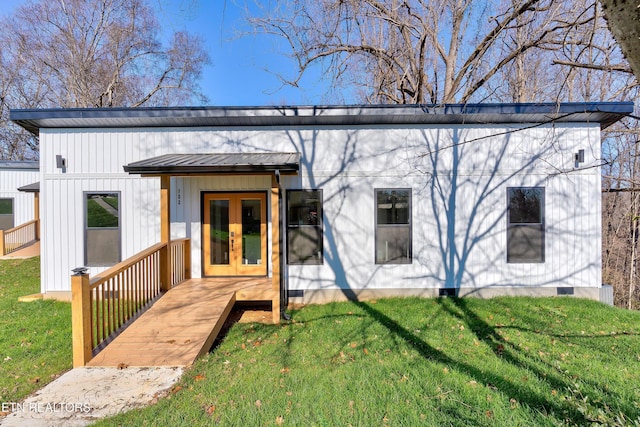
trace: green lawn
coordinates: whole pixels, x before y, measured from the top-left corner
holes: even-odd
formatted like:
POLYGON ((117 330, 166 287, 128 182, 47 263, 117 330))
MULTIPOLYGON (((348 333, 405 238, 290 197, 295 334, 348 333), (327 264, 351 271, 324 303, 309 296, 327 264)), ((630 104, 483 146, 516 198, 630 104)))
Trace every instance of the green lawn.
MULTIPOLYGON (((309 306, 293 313, 293 320, 279 325, 235 324, 217 347, 188 371, 178 385, 155 405, 102 421, 99 425, 348 425, 359 426, 468 425, 479 426, 632 425, 640 423, 640 313, 608 307, 595 302, 568 298, 424 299, 413 298, 309 306)), ((39 258, 0 261, 0 402, 17 402, 71 367, 70 304, 51 301, 17 302, 17 297, 39 291, 39 258)))
POLYGON ((71 337, 71 308, 69 303, 50 301, 19 302, 18 297, 40 292, 40 259, 38 257, 25 260, 0 260, 0 402, 17 402, 54 379, 58 375, 71 368, 72 362, 71 337))
POLYGON ((231 425, 368 426, 463 425, 484 426, 627 425, 640 422, 640 313, 607 307, 595 302, 567 298, 427 299, 385 299, 368 303, 343 303, 308 307, 293 313, 293 321, 279 325, 235 324, 218 347, 192 367, 170 394, 155 405, 102 422, 98 425, 231 425))

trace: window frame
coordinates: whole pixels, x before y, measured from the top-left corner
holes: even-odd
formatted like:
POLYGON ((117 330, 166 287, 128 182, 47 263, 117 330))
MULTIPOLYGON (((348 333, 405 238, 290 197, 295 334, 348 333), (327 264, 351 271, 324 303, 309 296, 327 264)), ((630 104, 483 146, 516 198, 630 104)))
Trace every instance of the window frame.
POLYGON ((412 192, 412 188, 388 188, 374 188, 374 262, 378 265, 409 265, 413 263, 413 223, 412 219, 413 213, 412 192), (392 223, 378 224, 378 193, 383 191, 404 191, 408 192, 408 204, 407 223, 392 223), (378 245, 379 229, 382 228, 408 229, 408 256, 401 258, 407 261, 398 261, 397 259, 393 259, 385 261, 378 259, 378 245))
POLYGON ((83 193, 83 232, 84 254, 84 265, 90 267, 110 267, 122 261, 122 227, 121 204, 122 199, 120 191, 87 191, 83 193), (118 202, 118 214, 117 218, 118 222, 118 227, 89 227, 89 214, 88 209, 90 196, 100 195, 105 196, 116 195, 118 202), (116 261, 102 262, 96 262, 89 259, 89 230, 117 230, 117 254, 116 261))
POLYGON ((287 265, 324 265, 324 202, 322 189, 286 189, 286 203, 285 207, 286 223, 286 259, 287 265), (290 237, 294 230, 304 229, 302 228, 316 229, 319 236, 319 258, 309 257, 304 260, 292 260, 291 252, 290 237), (317 224, 293 224, 291 212, 291 199, 292 195, 298 193, 316 193, 319 202, 317 217, 317 224))
POLYGON ((546 228, 545 219, 546 211, 545 206, 546 194, 546 190, 544 186, 519 186, 515 187, 507 187, 507 205, 506 214, 507 218, 506 239, 506 261, 510 264, 536 264, 545 263, 546 255, 546 228), (512 222, 511 214, 512 208, 511 202, 512 198, 512 192, 519 190, 540 190, 539 202, 540 207, 538 222, 512 222), (512 234, 512 229, 522 229, 539 230, 540 236, 540 258, 514 258, 514 255, 510 253, 512 234))
POLYGON ((15 227, 15 198, 9 197, 0 197, 0 201, 6 200, 10 201, 11 207, 11 213, 9 214, 1 214, 0 212, 0 216, 8 218, 9 217, 11 218, 10 222, 11 226, 9 227, 4 228, 0 228, 1 230, 5 230, 10 229, 15 227))

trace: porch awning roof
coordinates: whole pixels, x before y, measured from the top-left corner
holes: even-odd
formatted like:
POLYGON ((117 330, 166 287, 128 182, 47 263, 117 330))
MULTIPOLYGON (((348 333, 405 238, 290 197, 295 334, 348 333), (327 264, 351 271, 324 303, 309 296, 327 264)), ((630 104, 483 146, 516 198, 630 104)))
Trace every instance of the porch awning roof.
POLYGON ((40 191, 40 182, 34 182, 36 183, 29 184, 18 188, 18 191, 25 192, 31 192, 35 193, 40 191))
POLYGON ((300 153, 212 153, 210 154, 169 154, 131 163, 124 166, 124 171, 131 174, 154 175, 202 175, 220 173, 255 173, 274 172, 278 170, 282 173, 298 173, 300 161, 300 153))

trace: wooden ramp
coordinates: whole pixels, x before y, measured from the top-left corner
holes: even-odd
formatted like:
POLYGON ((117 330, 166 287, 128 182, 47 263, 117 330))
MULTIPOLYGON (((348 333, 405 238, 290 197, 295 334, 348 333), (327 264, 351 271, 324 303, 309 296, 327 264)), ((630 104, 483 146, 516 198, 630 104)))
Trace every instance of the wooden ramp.
POLYGON ((272 289, 271 278, 239 278, 215 279, 190 279, 171 289, 93 358, 86 366, 186 366, 191 364, 200 356, 208 351, 237 300, 254 301, 273 300, 273 308, 279 311, 279 294, 272 289))

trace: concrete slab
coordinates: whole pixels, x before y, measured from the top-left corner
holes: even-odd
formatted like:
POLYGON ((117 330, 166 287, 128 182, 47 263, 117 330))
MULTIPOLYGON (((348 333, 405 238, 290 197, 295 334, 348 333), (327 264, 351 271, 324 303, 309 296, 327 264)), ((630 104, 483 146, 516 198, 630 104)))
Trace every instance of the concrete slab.
POLYGON ((102 418, 149 405, 167 393, 179 379, 184 371, 182 367, 152 367, 119 369, 115 368, 92 367, 72 369, 21 403, 3 402, 0 410, 11 413, 0 420, 0 426, 7 427, 19 426, 38 427, 86 426, 102 418))

